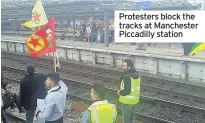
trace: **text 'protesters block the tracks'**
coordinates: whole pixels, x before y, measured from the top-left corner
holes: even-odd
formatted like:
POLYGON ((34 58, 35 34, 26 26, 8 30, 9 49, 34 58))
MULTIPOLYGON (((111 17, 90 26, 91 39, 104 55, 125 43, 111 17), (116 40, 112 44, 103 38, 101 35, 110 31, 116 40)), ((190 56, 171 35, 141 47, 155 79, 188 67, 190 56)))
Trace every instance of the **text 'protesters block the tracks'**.
POLYGON ((172 42, 205 42, 205 11, 115 11, 115 42, 122 42, 126 43, 135 42, 161 42, 165 43, 172 42))

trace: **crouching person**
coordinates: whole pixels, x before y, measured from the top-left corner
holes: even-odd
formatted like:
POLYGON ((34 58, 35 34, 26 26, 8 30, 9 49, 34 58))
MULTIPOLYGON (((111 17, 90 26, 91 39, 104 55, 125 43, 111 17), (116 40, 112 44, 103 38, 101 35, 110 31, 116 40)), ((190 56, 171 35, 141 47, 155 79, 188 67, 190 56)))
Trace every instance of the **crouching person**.
POLYGON ((55 72, 55 73, 48 74, 48 76, 46 80, 46 88, 51 89, 48 92, 46 97, 45 98, 45 107, 43 111, 42 111, 37 108, 36 109, 35 114, 37 118, 37 119, 41 119, 45 120, 45 123, 63 123, 63 111, 65 106, 66 98, 66 94, 68 89, 66 85, 60 80, 60 78, 59 74, 55 72))
POLYGON ((94 84, 91 90, 91 98, 94 103, 84 112, 83 113, 82 120, 81 118, 81 123, 116 123, 117 115, 116 107, 115 104, 112 104, 108 103, 108 101, 104 99, 105 95, 105 87, 101 84, 94 84))
POLYGON ((24 113, 24 111, 21 107, 19 97, 13 92, 7 89, 7 87, 6 87, 8 83, 5 83, 2 88, 1 91, 2 94, 3 106, 1 107, 3 111, 9 108, 9 107, 14 108, 15 104, 19 110, 19 113, 24 113))

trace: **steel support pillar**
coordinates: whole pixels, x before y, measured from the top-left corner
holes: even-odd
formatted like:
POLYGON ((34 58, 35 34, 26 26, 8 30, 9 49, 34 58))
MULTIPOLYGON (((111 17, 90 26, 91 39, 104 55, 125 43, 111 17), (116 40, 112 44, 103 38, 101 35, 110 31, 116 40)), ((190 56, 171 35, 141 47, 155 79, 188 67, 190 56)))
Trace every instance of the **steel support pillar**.
POLYGON ((12 20, 13 22, 12 21, 13 25, 13 30, 16 31, 17 31, 17 19, 12 20))
POLYGON ((59 20, 60 26, 60 30, 64 29, 63 28, 63 24, 62 20, 59 20))
POLYGON ((205 0, 204 1, 204 5, 203 8, 205 12, 205 0))
POLYGON ((73 35, 75 35, 75 16, 73 19, 73 35))
POLYGON ((104 41, 105 47, 109 47, 109 21, 108 10, 104 10, 104 41))
POLYGON ((67 20, 67 28, 70 28, 70 20, 67 20))

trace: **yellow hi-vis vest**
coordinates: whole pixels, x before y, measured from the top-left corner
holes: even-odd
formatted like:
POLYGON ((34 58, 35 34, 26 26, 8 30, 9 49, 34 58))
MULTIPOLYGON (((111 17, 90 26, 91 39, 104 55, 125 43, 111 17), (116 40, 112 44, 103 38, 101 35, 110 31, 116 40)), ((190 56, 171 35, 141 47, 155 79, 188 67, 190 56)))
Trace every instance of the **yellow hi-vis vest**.
POLYGON ((114 123, 116 121, 117 113, 115 104, 110 104, 106 101, 108 100, 103 100, 105 101, 98 101, 92 104, 88 109, 90 111, 91 115, 91 123, 114 123))
MULTIPOLYGON (((119 100, 121 103, 126 104, 137 104, 139 102, 140 94, 140 78, 136 79, 135 79, 131 77, 130 76, 131 82, 131 91, 129 95, 124 96, 120 95, 119 100)), ((121 82, 120 90, 123 90, 124 88, 124 83, 123 78, 121 82)))

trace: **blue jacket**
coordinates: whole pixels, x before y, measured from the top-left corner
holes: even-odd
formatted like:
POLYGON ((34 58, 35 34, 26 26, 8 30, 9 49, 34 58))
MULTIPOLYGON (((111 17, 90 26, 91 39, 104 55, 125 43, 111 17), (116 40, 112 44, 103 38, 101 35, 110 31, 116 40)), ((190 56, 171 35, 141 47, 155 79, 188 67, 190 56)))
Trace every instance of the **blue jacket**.
POLYGON ((39 113, 38 118, 43 119, 46 121, 54 121, 58 119, 63 116, 63 112, 65 107, 66 99, 67 90, 68 90, 67 86, 61 81, 60 80, 59 86, 57 86, 49 90, 47 96, 46 94, 45 102, 45 106, 44 110, 39 113))

